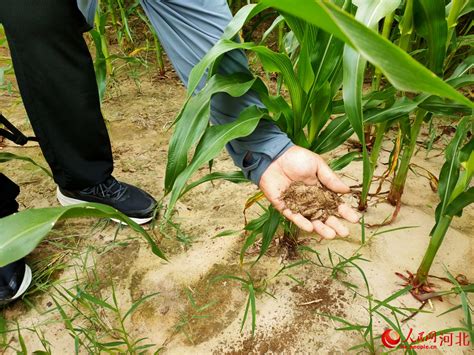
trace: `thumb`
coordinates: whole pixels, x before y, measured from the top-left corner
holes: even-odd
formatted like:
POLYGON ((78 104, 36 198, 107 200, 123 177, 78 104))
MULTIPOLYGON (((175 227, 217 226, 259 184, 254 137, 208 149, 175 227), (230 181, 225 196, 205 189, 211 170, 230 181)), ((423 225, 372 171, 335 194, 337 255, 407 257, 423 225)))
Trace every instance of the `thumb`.
POLYGON ((324 185, 329 189, 337 193, 346 193, 350 192, 350 188, 344 183, 341 180, 330 168, 324 160, 319 156, 317 156, 318 162, 317 176, 320 182, 324 185))

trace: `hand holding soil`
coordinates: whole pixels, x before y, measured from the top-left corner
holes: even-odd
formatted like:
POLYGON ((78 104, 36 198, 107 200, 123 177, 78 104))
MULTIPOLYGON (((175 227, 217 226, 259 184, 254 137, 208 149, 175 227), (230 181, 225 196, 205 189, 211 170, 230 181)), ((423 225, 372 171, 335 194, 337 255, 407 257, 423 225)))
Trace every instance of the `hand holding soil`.
POLYGON ((349 233, 348 228, 335 216, 339 216, 352 223, 357 223, 359 219, 359 214, 349 206, 343 203, 338 194, 350 193, 350 190, 329 167, 322 157, 306 149, 294 145, 284 153, 269 166, 262 176, 259 184, 260 188, 270 202, 287 218, 303 230, 316 233, 327 239, 333 239, 337 235, 346 237, 349 233), (292 198, 297 195, 301 195, 304 197, 292 198), (314 199, 314 203, 310 201, 314 199))

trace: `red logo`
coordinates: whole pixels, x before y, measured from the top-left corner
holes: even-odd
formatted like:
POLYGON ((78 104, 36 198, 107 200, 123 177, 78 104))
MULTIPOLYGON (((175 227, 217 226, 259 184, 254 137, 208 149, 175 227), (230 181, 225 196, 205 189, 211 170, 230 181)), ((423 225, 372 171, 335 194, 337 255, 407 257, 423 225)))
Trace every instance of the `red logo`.
POLYGON ((384 346, 390 349, 396 348, 400 343, 401 341, 400 335, 398 333, 391 329, 386 329, 382 335, 381 340, 384 346))

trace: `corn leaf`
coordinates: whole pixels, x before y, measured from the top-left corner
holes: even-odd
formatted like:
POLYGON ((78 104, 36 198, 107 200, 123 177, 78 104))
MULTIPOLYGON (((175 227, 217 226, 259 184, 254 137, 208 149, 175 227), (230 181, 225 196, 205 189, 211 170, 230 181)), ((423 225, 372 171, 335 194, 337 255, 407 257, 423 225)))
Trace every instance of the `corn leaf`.
POLYGON ((244 175, 241 171, 234 171, 236 172, 227 173, 217 172, 209 174, 187 185, 184 189, 180 197, 181 197, 192 189, 204 183, 208 182, 222 179, 233 183, 244 183, 249 181, 244 175))
POLYGON ((154 240, 143 228, 115 209, 105 205, 93 203, 88 203, 73 206, 35 209, 26 210, 4 218, 0 219, 0 266, 6 265, 14 261, 18 260, 32 252, 41 241, 51 231, 58 221, 68 218, 95 217, 100 218, 112 218, 117 219, 127 224, 135 231, 141 234, 149 243, 154 254, 165 260, 166 258, 154 240))
MULTIPOLYGON (((362 145, 363 155, 363 180, 361 200, 365 203, 372 178, 372 172, 370 159, 365 142, 364 123, 362 103, 363 86, 365 70, 367 62, 354 48, 346 45, 344 49, 343 60, 344 71, 343 72, 343 95, 346 112, 349 120, 362 145)), ((360 1, 354 1, 358 8, 355 18, 369 28, 374 28, 382 18, 395 10, 400 5, 400 0, 368 0, 360 1)))
POLYGON ((224 148, 227 143, 231 140, 249 135, 256 127, 260 119, 266 115, 267 111, 255 106, 251 106, 242 112, 237 120, 229 124, 212 126, 206 130, 197 147, 193 158, 191 162, 181 174, 177 178, 173 186, 171 193, 168 209, 165 216, 169 218, 172 211, 188 180, 202 165, 216 157, 224 148))
POLYGON ((7 152, 0 152, 0 163, 2 163, 13 160, 19 160, 28 162, 35 166, 39 168, 49 176, 52 177, 52 175, 50 171, 46 168, 37 163, 32 159, 28 157, 24 156, 22 156, 7 152))
POLYGON ((445 14, 445 0, 414 0, 414 19, 415 31, 427 41, 427 67, 441 77, 443 73, 443 66, 446 55, 446 44, 448 33, 448 27, 445 14))
MULTIPOLYGON (((440 99, 436 96, 431 96, 424 94, 420 94, 412 100, 405 97, 400 98, 390 107, 383 109, 376 109, 364 111, 364 124, 369 123, 375 124, 398 119, 407 115, 413 111, 418 107, 424 106, 424 103, 440 99)), ((320 154, 328 152, 339 146, 349 138, 355 132, 350 124, 346 115, 332 120, 321 132, 311 147, 312 150, 320 154)), ((447 80, 447 82, 455 88, 458 88, 470 85, 474 82, 474 75, 464 75, 447 80)), ((448 101, 446 109, 448 111, 449 104, 453 103, 448 101)), ((365 106, 369 106, 366 102, 365 106)), ((464 74, 460 72, 459 75, 464 74)))
POLYGON ((349 14, 329 2, 309 0, 300 0, 296 2, 291 0, 264 0, 263 4, 270 6, 305 20, 334 35, 356 50, 367 60, 379 68, 391 83, 400 90, 414 92, 424 92, 448 98, 466 105, 470 107, 474 107, 472 102, 443 81, 409 55, 374 31, 368 28, 356 20, 349 14))
MULTIPOLYGON (((333 120, 323 129, 311 148, 314 151, 320 154, 326 153, 339 146, 349 138, 354 132, 354 130, 349 121, 346 114, 333 120)), ((419 105, 429 97, 423 94, 412 100, 404 97, 396 101, 394 105, 389 108, 381 110, 370 110, 364 113, 364 124, 369 123, 378 123, 397 119, 406 115, 414 110, 419 105)))
POLYGON ((274 237, 282 218, 279 212, 271 205, 269 208, 269 213, 268 218, 262 228, 262 243, 259 255, 256 261, 257 261, 265 254, 269 247, 274 237))
POLYGON ((223 39, 216 43, 216 44, 206 55, 193 69, 190 75, 188 90, 188 96, 194 91, 201 80, 202 76, 207 68, 213 65, 223 54, 236 49, 240 49, 249 50, 256 53, 266 71, 280 73, 287 87, 291 99, 293 112, 295 117, 294 122, 300 122, 304 104, 306 99, 306 95, 298 80, 292 64, 290 60, 285 54, 277 53, 264 46, 256 45, 252 43, 238 43, 231 40, 223 39))
POLYGON ((458 196, 447 206, 446 210, 446 214, 450 216, 461 216, 462 210, 467 206, 473 203, 474 203, 474 187, 471 187, 466 191, 462 193, 458 196))
POLYGON ((178 116, 175 129, 170 142, 165 180, 165 192, 168 193, 171 189, 176 178, 187 166, 189 152, 202 136, 209 122, 211 99, 216 93, 226 93, 234 97, 240 97, 250 90, 256 79, 244 74, 239 74, 226 77, 216 74, 210 80, 202 90, 188 101, 178 116))
POLYGON ((329 165, 333 171, 338 171, 344 168, 349 165, 349 164, 355 160, 357 160, 356 161, 361 159, 361 155, 360 152, 350 152, 336 159, 331 161, 329 165))
POLYGON ((467 117, 460 121, 454 137, 445 149, 445 153, 446 161, 442 167, 440 172, 438 193, 440 198, 440 202, 435 211, 436 223, 431 233, 433 233, 442 216, 446 215, 448 205, 453 199, 453 193, 457 185, 460 174, 460 164, 461 166, 460 155, 462 146, 468 131, 470 122, 469 117, 467 117))
POLYGON ((96 56, 94 64, 96 79, 97 84, 99 93, 100 100, 102 101, 105 95, 106 88, 107 84, 107 72, 106 59, 103 48, 101 35, 99 31, 93 28, 90 33, 94 42, 96 50, 96 56))

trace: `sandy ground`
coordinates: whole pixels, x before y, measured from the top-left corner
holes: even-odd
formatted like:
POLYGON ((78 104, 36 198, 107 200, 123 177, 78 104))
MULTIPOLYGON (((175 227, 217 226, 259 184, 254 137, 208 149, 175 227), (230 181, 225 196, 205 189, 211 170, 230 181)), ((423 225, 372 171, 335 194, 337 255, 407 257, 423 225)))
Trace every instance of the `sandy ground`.
MULTIPOLYGON (((399 217, 394 224, 381 230, 413 226, 372 237, 376 230, 367 229, 367 244, 361 248, 361 225, 350 225, 351 234, 349 238, 318 242, 317 236, 303 235, 304 243, 319 252, 326 267, 307 264, 289 269, 275 277, 281 267, 295 261, 283 260, 277 247, 252 268, 250 262, 256 255, 248 255, 245 263, 241 268, 238 255, 243 241, 239 234, 218 238, 212 237, 225 230, 240 230, 244 224, 242 211, 246 199, 258 190, 253 186, 219 182, 199 186, 180 201, 174 219, 180 229, 155 227, 154 232, 170 260, 168 264, 153 255, 143 241, 126 228, 117 232, 115 224, 86 220, 65 221, 27 260, 35 266, 44 258, 49 258, 51 267, 60 264, 40 289, 2 311, 9 330, 15 330, 17 321, 29 352, 43 349, 35 328, 43 333, 55 354, 73 353, 74 343, 53 301, 53 296, 64 305, 55 288, 85 287, 98 297, 110 302, 113 282, 120 309, 125 313, 132 303, 149 294, 160 293, 141 305, 124 324, 132 339, 147 338, 146 343, 154 344, 149 353, 159 350, 166 354, 320 353, 325 354, 347 353, 349 348, 363 341, 358 332, 334 330, 342 325, 320 314, 327 313, 358 324, 368 324, 367 300, 354 295, 342 282, 356 284, 362 294, 367 294, 360 272, 353 268, 333 279, 328 254, 329 249, 338 263, 337 253, 348 258, 359 252, 367 261, 356 261, 367 277, 373 299, 382 300, 403 287, 395 272, 416 271, 428 241, 438 197, 431 190, 427 180, 411 173, 399 217), (248 294, 236 281, 214 279, 220 275, 236 275, 246 277, 245 270, 250 273, 257 288, 270 293, 257 292, 257 331, 252 338, 250 319, 240 332, 248 294), (66 249, 57 248, 57 239, 66 244, 66 249)), ((184 90, 175 78, 163 80, 149 75, 142 79, 140 91, 129 79, 117 84, 104 104, 104 112, 111 135, 115 159, 115 177, 143 187, 158 198, 163 195, 163 183, 169 128, 184 98, 184 90)), ((474 210, 471 205, 453 224, 431 270, 434 275, 445 276, 444 266, 454 275, 462 273, 472 282, 474 275, 472 264, 474 255, 472 225, 474 210)), ((3 172, 18 182, 22 190, 19 200, 23 209, 56 206, 54 182, 31 165, 20 162, 10 162, 1 166, 3 172)), ((461 301, 455 297, 444 297, 443 302, 434 301, 421 312, 402 326, 406 335, 412 327, 414 334, 459 326, 464 317, 461 310, 438 316, 461 301)), ((19 97, 0 94, 0 105, 5 113, 27 132, 29 128, 19 97)), ((419 151, 413 161, 437 175, 442 163, 442 142, 425 159, 425 151, 419 151)), ((390 205, 373 202, 365 216, 367 224, 381 222, 393 212, 390 205)), ((9 145, 3 150, 31 157, 45 165, 39 149, 34 145, 19 149, 9 145)), ((343 178, 352 186, 360 182, 361 163, 354 163, 342 171, 343 178)), ((113 333, 92 327, 84 318, 77 317, 73 325, 94 328, 101 342, 114 342, 113 333)), ((454 345, 421 352, 432 354, 461 354, 469 349, 454 345)), ((229 157, 223 153, 216 161, 215 170, 230 171, 235 169, 229 157)), ((391 303, 400 307, 420 307, 410 294, 391 303)), ((110 329, 117 326, 117 318, 109 312, 101 311, 100 316, 110 329)), ((379 337, 387 325, 380 316, 374 316, 374 334, 379 337)), ((16 349, 20 349, 18 333, 10 332, 3 340, 16 349)), ((440 289, 451 288, 445 282, 435 281, 440 289)), ((331 156, 341 155, 348 147, 343 147, 331 156)), ((65 304, 64 308, 70 316, 75 312, 65 304)), ((259 213, 258 207, 253 207, 250 215, 259 213)), ((380 339, 375 339, 376 346, 381 346, 380 339)), ((348 200, 356 205, 355 197, 348 200)), ((13 353, 11 347, 4 353, 13 353)), ((378 174, 385 169, 380 165, 378 174)))

